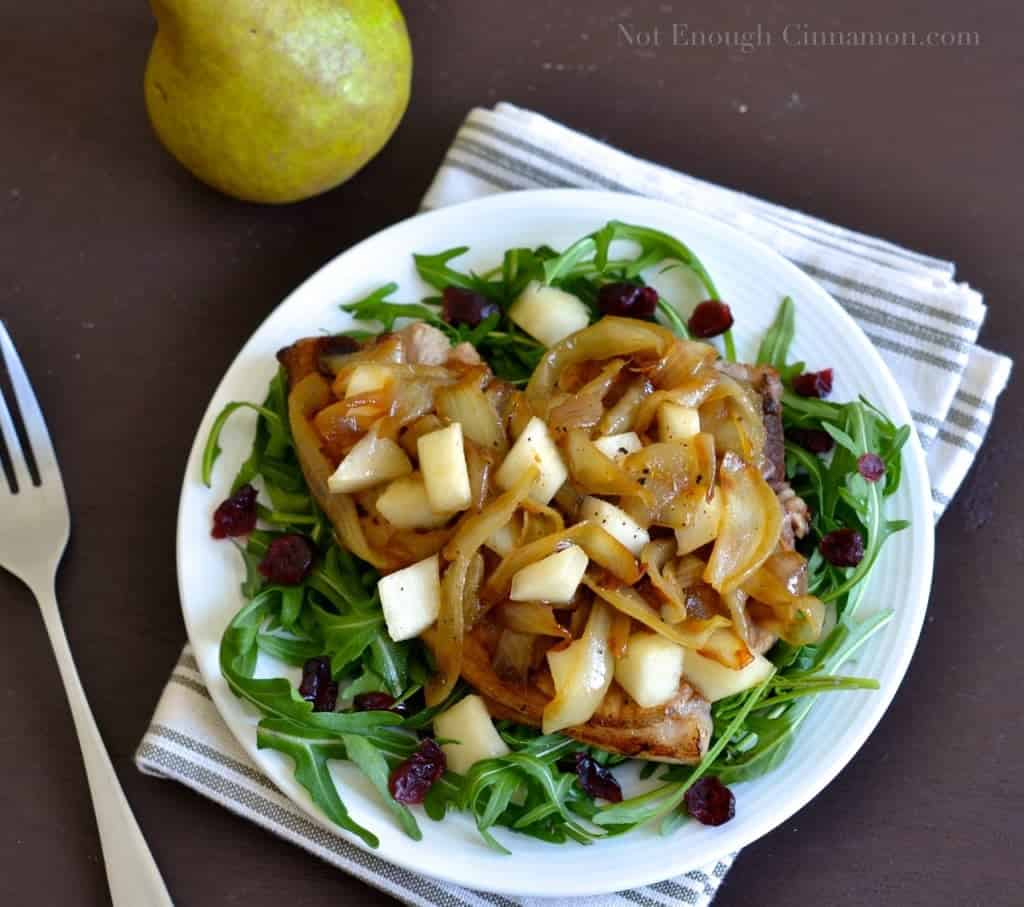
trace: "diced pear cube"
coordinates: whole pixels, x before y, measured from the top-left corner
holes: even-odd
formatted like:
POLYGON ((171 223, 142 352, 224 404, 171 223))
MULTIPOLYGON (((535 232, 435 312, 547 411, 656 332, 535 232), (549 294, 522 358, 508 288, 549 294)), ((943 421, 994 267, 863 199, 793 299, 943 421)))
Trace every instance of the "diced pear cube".
POLYGON ((508 310, 510 319, 530 335, 548 347, 553 346, 568 336, 588 326, 590 322, 590 311, 578 297, 562 290, 532 280, 508 310))
POLYGON ((568 470, 545 422, 537 416, 529 421, 495 474, 495 480, 500 487, 507 490, 513 487, 527 469, 534 465, 539 469, 539 475, 530 493, 531 498, 541 504, 548 504, 568 477, 568 470))
POLYGON ((722 514, 721 495, 715 494, 709 503, 701 496, 697 507, 687 525, 676 529, 677 553, 681 556, 691 553, 706 544, 712 541, 717 537, 722 514))
POLYGON ((439 613, 441 597, 439 558, 435 555, 382 577, 378 583, 378 590, 389 636, 396 642, 416 637, 436 621, 439 613))
POLYGON ((643 444, 636 432, 630 432, 606 436, 596 439, 593 443, 603 454, 618 463, 628 455, 642 449, 643 444))
POLYGON ((334 493, 354 493, 411 473, 412 465, 408 457, 399 445, 387 438, 379 438, 372 428, 351 450, 328 480, 328 490, 334 493))
POLYGON ((469 475, 465 455, 461 423, 454 423, 444 428, 421 436, 417 443, 418 458, 431 508, 437 512, 453 512, 466 509, 470 505, 472 498, 469 475))
POLYGON ((699 434, 701 430, 699 414, 696 409, 680 405, 667 400, 658 407, 657 416, 660 440, 664 442, 676 440, 687 440, 699 434))
POLYGON ((465 775, 474 764, 482 760, 506 755, 510 750, 495 728, 483 699, 477 695, 468 695, 446 711, 436 716, 434 720, 434 735, 439 738, 454 740, 458 743, 443 743, 442 748, 446 757, 448 770, 465 775))
POLYGON ((521 569, 512 577, 510 597, 513 601, 542 601, 556 603, 566 603, 572 600, 590 561, 587 555, 579 546, 573 545, 521 569))
POLYGON ((756 654, 752 662, 740 670, 731 669, 694 651, 687 651, 684 669, 684 674, 687 681, 710 702, 714 702, 750 688, 764 680, 773 671, 773 664, 762 655, 756 654))
POLYGON ((600 527, 623 545, 635 556, 639 556, 644 546, 651 542, 649 533, 620 508, 599 498, 588 496, 583 500, 580 511, 580 517, 600 527))
POLYGON ((390 483, 376 501, 377 510, 389 523, 399 529, 431 529, 440 527, 448 521, 452 514, 435 512, 430 505, 422 475, 414 474, 399 478, 390 483))
POLYGON ((641 708, 651 708, 669 701, 678 693, 684 666, 684 656, 688 660, 691 653, 685 653, 683 648, 660 635, 652 632, 637 632, 630 635, 625 654, 615 662, 615 679, 641 708))
POLYGON ((350 398, 367 394, 383 389, 393 380, 392 372, 387 366, 376 363, 365 363, 355 367, 350 376, 346 385, 345 397, 350 398))

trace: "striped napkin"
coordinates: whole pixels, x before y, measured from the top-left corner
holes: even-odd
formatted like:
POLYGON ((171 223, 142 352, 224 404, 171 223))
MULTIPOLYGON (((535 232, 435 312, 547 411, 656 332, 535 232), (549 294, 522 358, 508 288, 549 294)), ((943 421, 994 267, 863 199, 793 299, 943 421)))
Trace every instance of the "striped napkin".
MULTIPOLYGON (((422 204, 431 209, 503 191, 549 187, 601 188, 651 196, 716 217, 772 246, 828 289, 875 343, 902 387, 927 454, 936 520, 963 481, 987 432, 995 403, 1010 375, 1012 361, 975 345, 986 310, 979 292, 954 280, 955 265, 639 160, 531 112, 502 103, 492 110, 475 109, 463 124, 422 204)), ((412 874, 358 848, 313 822, 293 804, 250 762, 217 713, 187 646, 157 706, 151 725, 135 756, 138 767, 144 772, 180 782, 410 905, 551 905, 543 899, 502 897, 462 888, 412 874)), ((732 862, 731 857, 659 884, 606 896, 562 900, 576 907, 621 907, 641 905, 709 905, 732 862)))

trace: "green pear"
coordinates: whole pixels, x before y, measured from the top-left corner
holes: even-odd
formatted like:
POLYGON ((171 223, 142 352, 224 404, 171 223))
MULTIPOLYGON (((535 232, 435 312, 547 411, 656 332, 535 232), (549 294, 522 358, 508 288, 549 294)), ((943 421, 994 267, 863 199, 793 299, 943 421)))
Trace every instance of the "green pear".
POLYGON ((158 27, 145 72, 144 85, 147 109, 157 136, 175 158, 202 181, 233 197, 254 202, 287 203, 317 195, 347 180, 375 156, 393 134, 408 104, 413 59, 404 19, 394 0, 151 0, 158 27))

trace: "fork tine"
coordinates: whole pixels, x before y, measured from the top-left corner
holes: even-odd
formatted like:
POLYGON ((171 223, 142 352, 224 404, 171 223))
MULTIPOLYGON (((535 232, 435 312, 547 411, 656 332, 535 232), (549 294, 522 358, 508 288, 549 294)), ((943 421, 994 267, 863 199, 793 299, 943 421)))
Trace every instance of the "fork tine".
MULTIPOLYGON (((23 491, 32 485, 24 456, 7 403, 2 392, 0 392, 0 435, 6 447, 15 481, 19 491, 23 491)), ((0 477, 0 485, 4 484, 0 477)))
MULTIPOLYGON (((40 481, 45 482, 58 467, 55 452, 39 405, 23 366, 4 323, 0 320, 0 352, 6 365, 31 451, 35 459, 40 481)), ((4 429, 8 449, 20 450, 9 412, 5 412, 4 429)), ((19 485, 23 482, 19 474, 19 485)))

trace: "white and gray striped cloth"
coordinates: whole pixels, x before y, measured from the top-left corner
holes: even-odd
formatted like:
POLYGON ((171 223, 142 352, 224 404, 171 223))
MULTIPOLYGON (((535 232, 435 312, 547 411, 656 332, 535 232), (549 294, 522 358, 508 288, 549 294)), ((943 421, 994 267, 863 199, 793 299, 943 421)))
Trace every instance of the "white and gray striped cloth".
MULTIPOLYGON (((474 110, 463 125, 422 205, 435 208, 503 191, 547 187, 603 188, 650 196, 702 211, 766 242, 825 286, 857 321, 880 350, 903 389, 927 452, 937 519, 962 483, 986 434, 997 398, 1008 381, 1012 361, 975 345, 986 310, 979 293, 954 279, 955 265, 639 160, 529 111, 502 104, 493 110, 474 110)), ((468 890, 410 873, 359 849, 314 823, 253 766, 217 713, 187 646, 167 685, 135 760, 142 771, 176 780, 407 903, 419 905, 544 905, 544 899, 507 897, 468 890)), ((603 897, 573 899, 574 907, 642 905, 709 905, 732 860, 726 860, 659 884, 603 897)))

